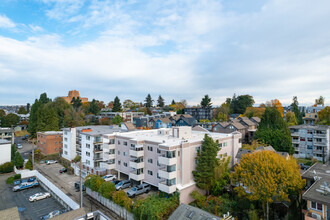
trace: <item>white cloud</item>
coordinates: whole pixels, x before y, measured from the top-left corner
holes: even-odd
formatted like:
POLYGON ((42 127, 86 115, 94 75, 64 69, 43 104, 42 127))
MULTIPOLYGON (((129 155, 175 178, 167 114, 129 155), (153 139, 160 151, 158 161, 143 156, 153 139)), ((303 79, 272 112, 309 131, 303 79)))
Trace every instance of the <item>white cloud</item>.
POLYGON ((0 15, 0 28, 15 28, 16 26, 16 24, 5 15, 0 15))

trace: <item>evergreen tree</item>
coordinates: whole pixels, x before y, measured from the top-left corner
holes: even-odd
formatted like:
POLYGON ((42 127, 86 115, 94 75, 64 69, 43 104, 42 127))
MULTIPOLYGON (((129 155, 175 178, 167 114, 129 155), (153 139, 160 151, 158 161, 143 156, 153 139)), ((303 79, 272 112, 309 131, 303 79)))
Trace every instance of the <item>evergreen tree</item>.
POLYGON ((14 161, 15 166, 18 168, 22 168, 24 164, 24 160, 20 154, 19 152, 15 152, 14 161))
POLYGON ((299 103, 297 99, 297 96, 294 96, 293 99, 293 103, 291 104, 292 110, 292 111, 295 115, 296 121, 297 119, 298 124, 303 124, 303 122, 302 113, 300 112, 298 107, 299 103))
POLYGON ((148 94, 145 100, 145 107, 150 108, 152 107, 154 100, 153 101, 150 94, 148 94))
POLYGON ((0 118, 1 118, 6 115, 5 111, 2 109, 0 109, 0 118))
POLYGON ((174 99, 173 99, 171 103, 171 105, 175 105, 176 103, 174 99))
POLYGON ((120 102, 120 100, 117 95, 114 100, 113 105, 112 111, 115 112, 121 112, 122 110, 122 106, 120 102))
POLYGON ((36 133, 37 119, 37 113, 38 109, 41 105, 41 104, 37 98, 31 108, 29 120, 28 132, 30 133, 32 137, 34 137, 36 133))
POLYGON ((201 102, 201 107, 204 108, 208 108, 212 107, 211 98, 210 99, 208 95, 205 95, 201 102))
POLYGON ((27 108, 27 113, 31 112, 30 111, 30 103, 27 103, 26 110, 27 108))
POLYGON ((198 187, 202 189, 206 190, 208 195, 212 185, 215 183, 215 169, 218 165, 219 164, 219 160, 217 157, 217 153, 219 149, 218 144, 217 142, 214 142, 214 140, 206 134, 205 134, 201 150, 197 152, 196 163, 197 163, 195 171, 193 171, 194 179, 198 187))
POLYGON ((71 101, 71 103, 73 107, 76 111, 82 106, 82 99, 81 101, 80 97, 75 98, 74 96, 71 101))
POLYGON ((236 97, 236 95, 235 93, 233 97, 231 100, 230 105, 232 112, 232 113, 239 114, 243 114, 246 110, 247 107, 252 107, 254 103, 254 100, 252 96, 248 95, 241 95, 236 97))
POLYGON ((51 103, 51 99, 47 97, 47 94, 45 93, 43 93, 41 94, 39 99, 40 103, 45 104, 49 103, 50 101, 51 103))
POLYGON ((256 139, 264 143, 272 146, 275 150, 280 151, 289 152, 287 153, 293 154, 294 151, 292 147, 291 136, 287 123, 283 119, 279 111, 274 107, 267 107, 262 117, 255 136, 256 139))
POLYGON ((58 124, 59 128, 61 128, 65 127, 64 120, 65 115, 65 111, 69 109, 73 109, 72 105, 71 105, 64 100, 63 98, 59 97, 57 97, 54 101, 49 104, 50 109, 51 107, 55 111, 57 115, 59 120, 58 124))
POLYGON ((4 127, 8 127, 15 126, 19 123, 20 119, 18 115, 11 113, 7 115, 3 117, 2 116, 1 122, 1 126, 4 127))
POLYGON ((48 105, 43 105, 38 109, 37 114, 37 122, 36 131, 58 131, 59 129, 59 119, 57 114, 54 109, 50 107, 50 104, 46 104, 48 105))
POLYGON ((165 103, 164 104, 164 100, 160 94, 157 101, 158 102, 157 106, 163 108, 165 103))
POLYGON ((98 101, 94 99, 93 99, 91 103, 89 105, 88 109, 88 113, 93 113, 91 114, 98 115, 100 112, 100 108, 98 104, 98 101))
POLYGON ((27 114, 27 109, 26 111, 25 107, 21 106, 18 111, 18 114, 27 114))
POLYGON ((13 163, 17 150, 17 149, 15 145, 16 144, 12 144, 11 147, 11 160, 13 163))

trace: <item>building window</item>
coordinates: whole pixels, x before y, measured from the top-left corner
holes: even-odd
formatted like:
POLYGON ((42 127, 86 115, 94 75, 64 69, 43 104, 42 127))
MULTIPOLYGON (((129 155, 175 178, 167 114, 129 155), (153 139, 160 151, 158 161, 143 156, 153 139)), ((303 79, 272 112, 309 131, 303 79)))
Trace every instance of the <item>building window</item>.
POLYGON ((110 149, 109 152, 109 154, 115 154, 115 149, 110 149))
POLYGON ((180 151, 178 151, 178 157, 180 157, 180 151))
POLYGON ((109 142, 109 144, 115 144, 115 140, 114 139, 110 139, 109 142))
POLYGON ((126 156, 127 156, 127 152, 123 152, 123 155, 126 156))
POLYGON ((147 147, 148 151, 153 151, 153 147, 149 146, 147 147))
POLYGON ((301 141, 305 141, 305 138, 301 137, 300 140, 301 141))
POLYGON ((65 130, 64 134, 67 135, 67 132, 65 130))
POLYGON ((130 144, 132 145, 130 146, 134 148, 135 146, 135 144, 130 144))
POLYGON ((157 173, 157 178, 160 179, 161 179, 161 176, 160 178, 159 173, 157 173))
POLYGON ((129 165, 125 162, 124 161, 124 166, 127 167, 129 165))
POLYGON ((322 204, 314 202, 311 202, 311 208, 319 211, 322 211, 322 204))
POLYGON ((120 155, 120 151, 118 151, 118 155, 120 155))
POLYGON ((147 173, 152 176, 153 174, 153 172, 149 170, 148 171, 147 173))
POLYGON ((149 158, 148 160, 149 161, 147 162, 152 164, 153 163, 153 159, 149 158))
POLYGON ((64 138, 64 141, 68 141, 68 139, 66 138, 64 138))
POLYGON ((90 140, 90 136, 86 136, 86 139, 89 140, 90 140))
POLYGON ((121 161, 118 161, 118 165, 121 165, 121 161))
POLYGON ((68 152, 66 151, 63 152, 65 153, 63 154, 68 155, 68 152))
POLYGON ((227 142, 224 142, 223 145, 225 148, 227 146, 227 142))
POLYGON ((90 165, 90 161, 88 160, 86 160, 86 164, 90 165))
POLYGON ((90 157, 90 152, 86 152, 86 156, 90 157))
POLYGON ((58 142, 55 142, 55 144, 58 144, 58 142))
POLYGON ((90 144, 86 144, 86 148, 90 149, 90 144))
POLYGON ((197 153, 199 152, 201 148, 200 147, 196 147, 195 150, 196 154, 197 153))
POLYGON ((117 144, 118 142, 118 145, 120 145, 120 141, 118 140, 117 144))
POLYGON ((127 142, 125 141, 123 142, 124 146, 127 146, 127 142))
POLYGON ((160 149, 157 149, 157 153, 160 154, 161 153, 160 149))

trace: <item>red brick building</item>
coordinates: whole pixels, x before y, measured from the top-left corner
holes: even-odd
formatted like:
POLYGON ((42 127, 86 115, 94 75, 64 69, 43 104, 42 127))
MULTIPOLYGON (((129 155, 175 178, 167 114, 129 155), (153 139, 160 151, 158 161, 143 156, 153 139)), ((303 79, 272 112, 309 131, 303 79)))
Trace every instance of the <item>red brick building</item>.
POLYGON ((46 155, 53 154, 61 152, 63 145, 62 140, 62 136, 63 132, 61 131, 48 131, 46 132, 38 132, 37 135, 37 145, 38 149, 40 149, 42 154, 46 155))

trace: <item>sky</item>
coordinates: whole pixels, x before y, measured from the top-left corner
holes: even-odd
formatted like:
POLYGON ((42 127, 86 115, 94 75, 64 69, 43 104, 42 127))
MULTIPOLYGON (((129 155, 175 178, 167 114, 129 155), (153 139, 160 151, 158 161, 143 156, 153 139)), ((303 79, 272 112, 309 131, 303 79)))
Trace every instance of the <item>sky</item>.
POLYGON ((0 0, 0 105, 33 103, 41 93, 46 92, 50 98, 67 95, 69 90, 79 90, 82 97, 101 100, 107 103, 117 96, 123 101, 129 99, 142 103, 149 92, 155 101, 160 94, 168 104, 174 98, 177 102, 185 98, 190 105, 198 104, 206 93, 210 96, 214 105, 220 105, 228 97, 247 94, 252 95, 258 104, 277 98, 284 104, 290 104, 293 96, 298 96, 299 104, 310 105, 321 95, 325 97, 326 104, 330 105, 330 1, 326 0, 315 1, 309 0, 181 0, 120 0, 0 0))

